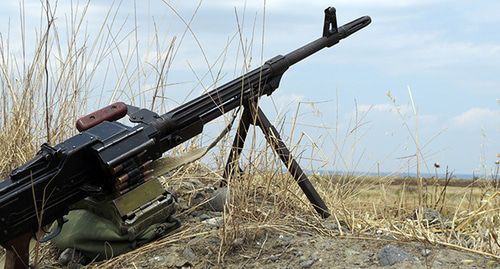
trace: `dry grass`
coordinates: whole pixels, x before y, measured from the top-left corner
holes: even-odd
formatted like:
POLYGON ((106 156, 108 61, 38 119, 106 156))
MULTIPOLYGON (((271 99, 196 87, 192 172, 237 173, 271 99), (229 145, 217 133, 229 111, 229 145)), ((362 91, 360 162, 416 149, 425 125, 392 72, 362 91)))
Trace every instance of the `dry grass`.
MULTIPOLYGON (((193 238, 203 239, 218 238, 220 243, 216 249, 217 257, 213 257, 211 262, 223 265, 233 254, 239 242, 255 242, 257 237, 261 241, 269 231, 285 234, 303 233, 328 237, 345 237, 369 240, 374 239, 381 234, 392 235, 396 240, 404 242, 417 241, 423 244, 447 247, 499 259, 500 249, 496 237, 499 231, 499 193, 489 186, 461 187, 446 187, 447 198, 435 208, 441 212, 441 221, 434 223, 420 211, 418 194, 415 186, 390 185, 393 179, 369 178, 345 178, 342 184, 326 177, 312 177, 313 182, 331 210, 332 216, 327 220, 320 219, 315 212, 290 175, 277 170, 272 174, 266 167, 272 164, 259 164, 263 159, 254 160, 254 165, 261 165, 262 169, 248 169, 246 174, 241 177, 229 179, 230 195, 224 213, 224 224, 222 228, 213 230, 197 223, 189 223, 184 225, 179 232, 161 239, 135 251, 96 265, 113 267, 124 266, 133 262, 141 255, 154 252, 173 244, 184 245, 193 238), (339 230, 331 230, 326 223, 338 223, 339 230), (355 185, 357 190, 348 189, 355 185), (362 180, 362 184, 354 182, 362 180)), ((217 186, 221 179, 221 170, 213 171, 198 163, 176 171, 175 176, 167 179, 166 185, 175 185, 180 181, 198 178, 208 185, 217 186)), ((445 186, 437 186, 439 191, 445 186)))
MULTIPOLYGON (((108 92, 103 92, 104 82, 98 88, 92 82, 97 73, 115 72, 117 79, 108 101, 119 99, 160 110, 165 108, 165 90, 169 65, 182 41, 169 37, 166 45, 160 46, 157 31, 152 43, 155 62, 137 63, 137 68, 131 68, 131 60, 138 55, 138 47, 122 49, 123 41, 134 41, 134 31, 125 32, 115 18, 118 8, 111 7, 104 20, 99 34, 90 39, 81 26, 88 6, 80 6, 79 11, 69 15, 67 35, 63 37, 53 19, 54 8, 45 3, 45 22, 41 25, 37 41, 22 39, 22 43, 36 44, 30 51, 12 51, 9 36, 2 34, 0 42, 0 142, 0 175, 4 175, 33 156, 42 142, 47 141, 53 144, 75 133, 73 126, 78 115, 85 114, 87 102, 107 103, 108 92), (156 82, 153 90, 138 90, 137 85, 150 79, 156 82)), ((361 237, 369 235, 378 230, 392 234, 402 240, 416 240, 478 253, 500 259, 500 194, 498 189, 488 185, 455 187, 438 185, 432 179, 428 185, 392 184, 395 179, 391 177, 372 178, 363 176, 345 176, 337 177, 313 176, 312 181, 332 212, 331 220, 346 228, 353 234, 361 237), (442 223, 434 226, 424 219, 422 208, 434 208, 444 216, 442 223)), ((179 232, 100 265, 112 267, 134 260, 137 256, 192 237, 219 236, 220 243, 217 260, 221 264, 236 238, 252 239, 267 229, 277 230, 292 234, 298 231, 333 236, 343 235, 343 229, 334 232, 325 228, 324 221, 317 216, 292 178, 282 171, 282 165, 274 156, 270 148, 260 139, 249 140, 243 159, 245 174, 240 178, 229 178, 228 185, 231 194, 224 213, 224 225, 222 229, 205 231, 199 226, 185 227, 179 232)), ((199 162, 179 170, 168 181, 180 181, 204 171, 204 183, 217 185, 221 178, 223 161, 231 140, 223 140, 215 157, 217 168, 212 164, 206 166, 199 162)), ((241 50, 247 60, 248 47, 239 31, 241 50)), ((320 143, 310 143, 315 158, 322 158, 318 150, 320 143)), ((206 63, 210 71, 198 78, 207 76, 215 65, 206 63)), ((344 156, 336 155, 334 161, 344 161, 344 156)), ((257 137, 256 132, 250 131, 249 139, 257 137)), ((224 51, 215 62, 223 61, 224 51)), ((353 129, 358 129, 360 123, 355 121, 353 129)), ((190 20, 186 20, 186 32, 188 32, 190 20)), ((299 140, 304 145, 306 140, 302 135, 299 140)), ((219 77, 214 75, 213 84, 217 83, 219 77)), ((301 148, 293 145, 295 154, 301 148)), ((203 85, 200 79, 197 86, 203 85)))

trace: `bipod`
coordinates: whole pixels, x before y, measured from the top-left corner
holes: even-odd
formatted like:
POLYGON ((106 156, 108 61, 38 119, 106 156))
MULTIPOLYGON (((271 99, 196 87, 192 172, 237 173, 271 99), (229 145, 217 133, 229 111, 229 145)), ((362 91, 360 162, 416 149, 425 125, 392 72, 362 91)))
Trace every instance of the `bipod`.
POLYGON ((226 165, 223 177, 226 179, 236 171, 243 173, 239 165, 239 160, 249 128, 251 124, 259 127, 262 131, 267 141, 274 151, 280 158, 302 190, 319 215, 323 218, 329 217, 329 210, 300 166, 293 157, 285 144, 281 138, 278 131, 271 123, 262 110, 258 106, 251 104, 246 104, 244 108, 233 143, 226 165))

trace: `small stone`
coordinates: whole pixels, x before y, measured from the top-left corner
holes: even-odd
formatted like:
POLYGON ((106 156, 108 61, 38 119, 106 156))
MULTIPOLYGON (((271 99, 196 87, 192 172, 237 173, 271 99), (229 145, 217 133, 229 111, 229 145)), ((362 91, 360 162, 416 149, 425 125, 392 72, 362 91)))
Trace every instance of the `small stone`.
POLYGON ((70 263, 64 268, 69 269, 79 269, 84 267, 83 265, 76 263, 70 263))
POLYGON ((238 247, 242 246, 244 243, 244 239, 242 238, 237 238, 233 240, 233 246, 238 247))
POLYGON ((349 228, 342 227, 341 229, 345 236, 346 235, 350 235, 351 234, 351 230, 347 229, 349 228))
POLYGON ((269 258, 270 261, 275 262, 279 260, 279 256, 275 255, 271 255, 269 258))
POLYGON ((79 251, 73 248, 66 248, 65 250, 61 252, 60 256, 58 258, 58 263, 62 266, 70 266, 70 265, 78 267, 78 265, 84 265, 88 263, 87 258, 79 251))
POLYGON ((224 206, 226 202, 226 199, 228 199, 229 193, 227 187, 223 187, 216 190, 215 191, 212 195, 212 196, 208 202, 208 205, 211 210, 218 212, 223 212, 224 210, 224 206))
POLYGON ((187 202, 181 197, 180 196, 177 200, 179 208, 179 209, 181 212, 186 210, 190 208, 190 206, 188 206, 187 202))
POLYGON ((198 192, 191 197, 190 201, 190 205, 193 206, 199 205, 201 203, 205 200, 205 196, 202 192, 198 192))
POLYGON ((415 220, 427 221, 430 225, 441 223, 443 218, 441 214, 437 211, 431 208, 423 208, 421 212, 418 210, 414 213, 413 218, 415 220))
POLYGON ((323 226, 328 230, 338 231, 338 226, 336 222, 332 222, 331 221, 323 223, 323 226))
POLYGON ((211 215, 215 217, 222 217, 223 213, 221 212, 217 212, 213 211, 212 213, 211 211, 211 215))
POLYGON ((159 256, 154 256, 152 259, 153 261, 157 263, 163 261, 163 257, 159 256))
POLYGON ((201 188, 205 186, 205 184, 198 179, 197 178, 193 178, 189 180, 193 185, 194 186, 198 188, 201 188))
POLYGON ((196 259, 196 255, 193 250, 189 247, 186 247, 183 251, 182 253, 183 257, 187 259, 187 260, 191 260, 192 261, 196 259))
POLYGON ((469 259, 465 259, 460 262, 464 263, 462 264, 469 265, 474 263, 474 260, 469 259))
POLYGON ((397 237, 391 234, 383 234, 385 235, 380 236, 381 239, 388 240, 397 240, 397 237))
POLYGON ((415 261, 419 260, 415 257, 409 254, 403 250, 395 246, 391 245, 387 245, 382 248, 382 249, 378 254, 378 259, 380 263, 380 265, 385 266, 389 266, 404 261, 415 261))
POLYGON ((320 260, 319 255, 319 253, 317 252, 313 252, 315 253, 311 254, 311 259, 315 261, 316 261, 320 260))
POLYGON ((431 255, 432 251, 429 249, 425 248, 424 250, 423 248, 421 252, 422 256, 426 257, 430 255, 431 255))
POLYGON ((201 215, 202 213, 203 215, 203 212, 198 210, 192 212, 191 211, 190 216, 195 217, 197 217, 201 215))
POLYGON ((500 265, 500 263, 496 262, 498 261, 493 260, 489 260, 488 262, 487 260, 487 264, 486 262, 488 268, 494 268, 494 266, 498 265, 496 266, 500 265))
POLYGON ((361 253, 357 251, 352 249, 345 249, 344 252, 346 256, 354 256, 359 254, 361 253))
POLYGON ((291 242, 293 238, 293 236, 283 235, 279 235, 279 237, 278 237, 281 243, 282 241, 283 245, 289 245, 291 242))
POLYGON ((207 214, 204 213, 198 216, 198 217, 200 221, 204 221, 211 218, 211 216, 207 214))
POLYGON ((300 262, 301 269, 302 268, 310 268, 315 262, 314 260, 310 259, 308 260, 307 260, 300 262))
POLYGON ((216 227, 221 227, 223 223, 223 218, 221 217, 213 217, 215 218, 206 219, 201 222, 209 226, 216 227))

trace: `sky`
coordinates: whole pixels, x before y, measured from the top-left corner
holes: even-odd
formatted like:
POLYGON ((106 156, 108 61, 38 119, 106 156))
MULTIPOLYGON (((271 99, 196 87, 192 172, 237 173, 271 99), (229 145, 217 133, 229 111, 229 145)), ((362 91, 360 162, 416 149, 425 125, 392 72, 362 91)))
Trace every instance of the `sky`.
MULTIPOLYGON (((98 72, 93 78, 94 88, 110 89, 95 95, 104 96, 105 101, 94 102, 96 106, 115 100, 130 101, 130 95, 113 93, 113 89, 124 87, 123 72, 138 73, 131 67, 139 66, 143 71, 129 88, 138 93, 154 87, 156 78, 150 63, 158 64, 167 52, 170 42, 175 38, 175 55, 169 63, 168 86, 162 87, 162 94, 168 97, 167 110, 213 87, 242 74, 245 68, 254 68, 276 55, 287 53, 321 36, 323 23, 323 9, 332 5, 336 8, 339 26, 361 16, 370 15, 372 24, 333 47, 321 51, 290 68, 283 77, 280 86, 271 98, 263 96, 261 106, 280 127, 287 141, 302 145, 292 148, 304 166, 331 170, 369 172, 415 172, 417 147, 422 171, 434 173, 433 163, 438 163, 456 173, 490 175, 494 173, 500 150, 500 15, 500 1, 487 1, 373 0, 306 1, 292 0, 243 1, 237 0, 168 1, 90 1, 84 17, 82 44, 90 44, 105 24, 105 31, 113 34, 119 42, 110 62, 114 72, 98 72), (131 64, 125 68, 116 62, 132 51, 131 64), (114 24, 104 20, 110 9, 115 19, 114 24), (186 32, 186 24, 192 18, 190 30, 186 32), (243 52, 250 56, 244 61, 243 52), (210 75, 208 66, 213 66, 210 75)), ((18 28, 20 3, 4 0, 0 5, 1 32, 4 39, 7 34, 12 48, 21 47, 18 28)), ((55 15, 59 33, 67 33, 71 11, 84 10, 86 2, 59 1, 55 15)), ((41 1, 24 1, 27 33, 34 33, 43 25, 41 1)), ((148 98, 140 101, 147 105, 148 98)))

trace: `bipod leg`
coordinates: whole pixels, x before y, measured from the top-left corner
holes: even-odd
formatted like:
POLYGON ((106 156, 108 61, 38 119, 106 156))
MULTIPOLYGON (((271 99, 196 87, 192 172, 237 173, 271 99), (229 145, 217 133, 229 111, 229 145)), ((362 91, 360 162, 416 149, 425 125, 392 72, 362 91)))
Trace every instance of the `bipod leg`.
POLYGON ((29 246, 31 237, 31 233, 27 233, 4 243, 3 246, 6 252, 5 255, 5 260, 4 269, 18 269, 29 268, 29 246))
POLYGON ((256 124, 260 127, 269 143, 285 165, 300 187, 319 215, 323 218, 329 217, 329 211, 326 205, 315 189, 305 173, 303 171, 300 166, 293 157, 278 133, 277 129, 273 126, 260 108, 257 108, 257 120, 256 124))
POLYGON ((228 157, 223 176, 224 180, 221 183, 222 186, 226 185, 227 182, 225 180, 236 171, 241 174, 243 172, 239 165, 239 160, 242 149, 243 149, 245 140, 247 136, 249 127, 251 123, 251 112, 248 106, 245 106, 241 117, 238 126, 237 132, 235 136, 231 150, 228 157))

